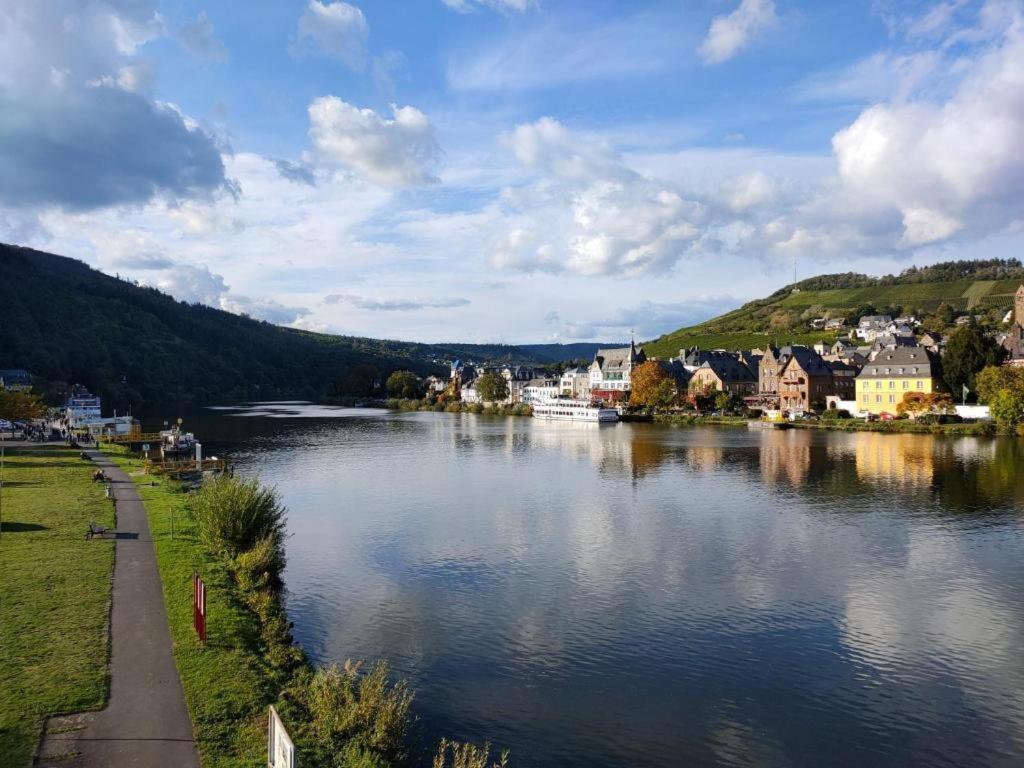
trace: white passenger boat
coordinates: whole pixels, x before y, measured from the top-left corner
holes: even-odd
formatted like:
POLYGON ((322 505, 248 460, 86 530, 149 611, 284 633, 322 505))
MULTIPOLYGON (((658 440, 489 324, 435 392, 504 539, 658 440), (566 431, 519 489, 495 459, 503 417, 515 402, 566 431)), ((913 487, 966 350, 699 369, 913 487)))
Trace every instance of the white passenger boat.
POLYGON ((602 406, 601 404, 564 397, 552 397, 533 405, 533 416, 538 419, 553 420, 596 422, 613 422, 618 421, 619 415, 616 409, 602 406))

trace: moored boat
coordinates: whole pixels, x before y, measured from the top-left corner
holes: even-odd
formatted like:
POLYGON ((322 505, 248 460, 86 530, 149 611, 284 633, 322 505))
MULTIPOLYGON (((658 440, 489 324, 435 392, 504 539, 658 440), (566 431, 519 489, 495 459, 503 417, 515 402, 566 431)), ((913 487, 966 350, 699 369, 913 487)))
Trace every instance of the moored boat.
POLYGON ((533 416, 538 419, 572 421, 597 422, 605 423, 618 421, 619 415, 616 409, 607 407, 597 403, 563 397, 552 397, 533 405, 533 416))

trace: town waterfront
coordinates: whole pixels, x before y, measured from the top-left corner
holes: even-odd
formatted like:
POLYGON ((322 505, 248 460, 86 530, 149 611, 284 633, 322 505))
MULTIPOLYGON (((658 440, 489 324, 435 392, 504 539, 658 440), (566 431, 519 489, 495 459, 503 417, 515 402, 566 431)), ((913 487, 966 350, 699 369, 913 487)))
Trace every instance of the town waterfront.
POLYGON ((511 748, 515 766, 1020 765, 1024 760, 1024 611, 1019 593, 1024 582, 1024 446, 1016 439, 675 427, 647 424, 545 423, 523 418, 345 409, 286 403, 209 411, 188 420, 209 455, 226 453, 238 471, 277 486, 289 510, 288 608, 299 642, 319 662, 387 655, 417 691, 418 730, 511 748))

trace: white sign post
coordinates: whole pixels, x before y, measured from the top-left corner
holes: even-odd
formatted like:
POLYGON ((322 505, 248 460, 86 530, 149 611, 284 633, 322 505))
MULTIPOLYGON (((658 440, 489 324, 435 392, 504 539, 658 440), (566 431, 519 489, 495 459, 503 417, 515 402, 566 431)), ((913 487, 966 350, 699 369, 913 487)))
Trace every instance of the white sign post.
POLYGON ((268 768, 296 768, 295 751, 294 745, 287 732, 275 708, 271 705, 269 709, 268 728, 268 768))
POLYGON ((195 453, 196 469, 201 471, 202 467, 202 447, 200 443, 196 442, 195 445, 195 453))

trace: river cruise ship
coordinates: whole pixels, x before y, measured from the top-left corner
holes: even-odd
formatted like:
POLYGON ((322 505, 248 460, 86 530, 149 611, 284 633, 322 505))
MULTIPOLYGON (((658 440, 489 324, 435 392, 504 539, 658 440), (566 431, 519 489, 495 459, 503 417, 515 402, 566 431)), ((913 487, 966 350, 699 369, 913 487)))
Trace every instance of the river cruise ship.
POLYGON ((533 416, 537 419, 594 422, 617 422, 619 417, 618 412, 613 408, 609 408, 592 402, 560 397, 551 397, 533 405, 533 416))

